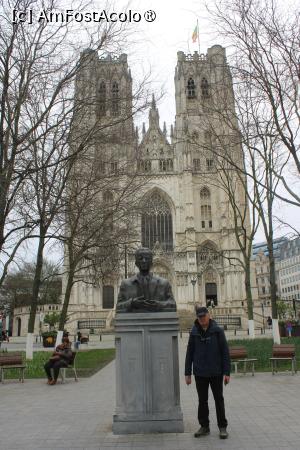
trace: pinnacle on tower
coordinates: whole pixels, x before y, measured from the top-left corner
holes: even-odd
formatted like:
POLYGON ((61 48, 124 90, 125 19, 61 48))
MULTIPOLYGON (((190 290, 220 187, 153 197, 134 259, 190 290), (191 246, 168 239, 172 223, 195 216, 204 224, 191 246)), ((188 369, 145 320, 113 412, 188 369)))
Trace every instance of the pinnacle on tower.
POLYGON ((152 96, 152 100, 151 107, 152 109, 156 109, 156 105, 155 96, 153 92, 152 96))
POLYGON ((152 97, 151 108, 149 112, 149 127, 155 126, 153 127, 159 127, 159 115, 158 110, 156 106, 156 103, 154 94, 152 94, 152 97))
POLYGON ((166 138, 167 135, 167 131, 166 122, 164 121, 163 129, 163 133, 166 138))

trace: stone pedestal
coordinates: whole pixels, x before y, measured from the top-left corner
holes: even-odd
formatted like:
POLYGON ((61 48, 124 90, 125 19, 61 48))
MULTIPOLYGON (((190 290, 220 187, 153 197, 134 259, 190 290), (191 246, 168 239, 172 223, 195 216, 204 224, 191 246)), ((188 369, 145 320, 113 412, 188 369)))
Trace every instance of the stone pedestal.
POLYGON ((183 419, 180 404, 178 345, 178 318, 175 312, 166 312, 164 313, 131 313, 117 314, 115 320, 116 346, 116 408, 113 420, 113 430, 114 434, 169 432, 184 432, 183 419))

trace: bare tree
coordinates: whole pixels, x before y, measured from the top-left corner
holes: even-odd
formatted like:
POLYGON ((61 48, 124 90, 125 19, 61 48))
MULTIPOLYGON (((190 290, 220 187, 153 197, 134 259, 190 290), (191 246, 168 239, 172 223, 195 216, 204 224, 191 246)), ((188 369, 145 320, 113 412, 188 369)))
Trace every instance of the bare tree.
MULTIPOLYGON (((273 248, 274 236, 274 204, 280 181, 274 172, 281 173, 284 167, 280 145, 280 140, 275 130, 272 112, 266 108, 261 98, 248 80, 244 79, 243 83, 236 86, 235 95, 238 121, 224 108, 217 109, 212 101, 212 107, 216 115, 217 110, 231 132, 231 147, 235 145, 235 139, 242 151, 242 165, 234 152, 230 151, 224 151, 223 136, 214 131, 214 136, 217 143, 213 150, 216 160, 235 173, 241 183, 245 180, 243 187, 246 193, 245 207, 251 204, 252 216, 252 226, 248 249, 248 257, 250 262, 252 247, 252 242, 258 225, 257 216, 262 224, 266 238, 270 265, 270 276, 272 315, 274 322, 274 340, 279 341, 277 307, 276 298, 275 261, 273 248), (249 192, 248 186, 252 186, 249 192)), ((239 204, 234 205, 230 199, 231 204, 240 217, 244 209, 239 204)), ((242 217, 235 224, 235 232, 240 246, 238 235, 242 217)), ((225 179, 231 184, 234 177, 228 176, 228 172, 222 171, 225 175, 225 179)), ((213 126, 209 129, 213 132, 213 126)), ((229 191, 229 200, 231 195, 229 191)))
POLYGON ((60 237, 65 247, 65 285, 62 311, 59 326, 58 342, 61 337, 67 313, 72 288, 75 283, 82 282, 96 285, 108 276, 116 277, 120 271, 120 262, 123 258, 126 244, 134 240, 134 224, 136 207, 139 201, 139 193, 144 183, 144 177, 138 176, 134 169, 135 161, 125 161, 120 165, 116 174, 100 174, 98 166, 94 164, 94 158, 87 158, 86 163, 89 167, 89 177, 86 176, 86 167, 81 163, 75 171, 70 181, 66 195, 66 208, 62 217, 64 233, 60 237))
MULTIPOLYGON (((231 120, 227 121, 232 129, 241 132, 246 163, 244 172, 251 178, 257 192, 262 192, 257 197, 256 207, 261 219, 267 242, 270 264, 270 277, 274 341, 280 343, 276 299, 275 262, 273 249, 274 233, 274 208, 278 199, 292 205, 300 206, 298 189, 299 177, 299 87, 299 36, 297 31, 299 27, 299 11, 283 11, 277 2, 272 0, 257 1, 253 0, 236 0, 232 2, 226 1, 215 2, 214 9, 210 10, 212 19, 220 32, 233 47, 233 53, 230 58, 235 84, 236 101, 239 124, 233 124, 231 120), (248 170, 247 162, 255 159, 257 168, 254 173, 248 170), (296 177, 291 183, 293 173, 296 177)), ((240 170, 235 161, 228 161, 235 169, 240 170)), ((230 117, 225 110, 222 115, 230 117)))
MULTIPOLYGON (((95 97, 82 100, 75 98, 75 78, 90 62, 91 52, 100 55, 106 52, 119 50, 125 43, 130 33, 125 23, 99 23, 84 31, 75 21, 63 22, 50 26, 46 20, 35 21, 31 24, 20 21, 14 25, 11 21, 11 12, 13 8, 21 10, 33 10, 33 17, 42 9, 50 12, 54 10, 59 11, 61 5, 55 0, 21 0, 5 2, 1 0, 1 29, 0 88, 1 100, 0 135, 0 181, 1 185, 0 200, 0 251, 6 258, 1 281, 4 281, 9 265, 14 259, 25 239, 38 237, 37 262, 28 332, 28 356, 32 350, 32 336, 39 291, 44 249, 47 240, 54 238, 58 231, 55 227, 54 219, 63 206, 62 199, 67 180, 77 155, 91 144, 96 131, 107 128, 110 124, 100 124, 99 120, 88 120, 77 136, 76 148, 69 152, 70 144, 70 133, 77 113, 86 111, 88 103, 95 105, 95 97), (82 51, 88 47, 89 51, 82 51)), ((78 1, 73 7, 79 10, 89 5, 78 1)))
MULTIPOLYGON (((300 77, 299 63, 300 59, 300 41, 299 34, 300 16, 299 7, 294 9, 274 0, 237 0, 231 1, 224 0, 215 2, 214 8, 208 7, 211 17, 219 32, 233 48, 231 60, 233 74, 236 82, 242 84, 246 81, 256 93, 262 108, 266 108, 272 118, 272 135, 280 144, 280 154, 281 164, 272 166, 273 176, 279 180, 279 189, 274 193, 275 197, 293 205, 300 206, 299 187, 300 162, 299 157, 299 145, 300 115, 299 111, 300 77)), ((260 114, 261 110, 257 110, 256 115, 260 114)))
MULTIPOLYGON (((85 66, 85 55, 79 61, 78 54, 86 47, 100 51, 112 51, 122 46, 128 35, 125 24, 108 23, 108 25, 98 24, 84 31, 73 21, 50 24, 45 20, 34 20, 32 24, 20 21, 12 23, 12 10, 33 11, 33 18, 42 9, 48 12, 60 10, 61 4, 56 0, 0 0, 0 24, 1 28, 0 43, 0 198, 0 253, 3 270, 0 283, 4 281, 9 266, 27 238, 31 236, 37 224, 25 216, 21 212, 23 186, 36 169, 30 157, 32 147, 45 138, 45 134, 55 128, 69 125, 74 106, 72 101, 74 97, 71 87, 79 68, 85 66)), ((79 0, 73 3, 73 7, 79 10, 88 7, 89 2, 84 3, 79 0)), ((45 159, 44 164, 49 164, 45 159)))

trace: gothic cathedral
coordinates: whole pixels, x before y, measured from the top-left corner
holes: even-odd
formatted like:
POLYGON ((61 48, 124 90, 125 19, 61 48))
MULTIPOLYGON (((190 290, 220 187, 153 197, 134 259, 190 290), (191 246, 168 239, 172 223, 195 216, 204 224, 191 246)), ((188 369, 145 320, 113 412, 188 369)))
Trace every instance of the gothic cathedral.
MULTIPOLYGON (((212 88, 217 84, 226 89, 228 102, 234 107, 234 102, 231 75, 226 61, 225 48, 215 44, 204 54, 187 55, 178 51, 174 78, 175 84, 176 117, 168 132, 165 122, 161 128, 157 105, 154 95, 150 106, 148 126, 143 125, 140 135, 131 118, 117 126, 117 134, 124 137, 122 145, 116 141, 114 133, 107 133, 106 146, 107 163, 102 160, 97 162, 99 170, 117 171, 121 160, 136 155, 136 171, 141 173, 145 181, 140 192, 141 213, 136 215, 137 242, 134 247, 142 246, 152 248, 154 255, 153 272, 170 280, 179 311, 193 311, 195 304, 208 305, 214 309, 214 316, 229 317, 242 327, 247 328, 246 299, 243 268, 238 264, 231 264, 232 260, 238 261, 242 256, 235 237, 233 220, 226 192, 218 186, 214 152, 205 144, 212 138, 207 121, 207 109, 213 103, 218 104, 217 91, 212 88)), ((100 59, 95 52, 91 52, 90 64, 77 84, 77 89, 89 89, 96 85, 98 99, 97 112, 105 121, 107 117, 117 117, 132 108, 132 80, 125 53, 116 58, 109 56, 100 59), (105 100, 111 98, 109 105, 105 100)), ((73 287, 69 310, 73 319, 73 328, 96 328, 100 324, 108 326, 113 317, 120 283, 125 273, 129 277, 136 272, 134 265, 134 248, 128 248, 118 276, 95 284, 78 282, 73 287)))

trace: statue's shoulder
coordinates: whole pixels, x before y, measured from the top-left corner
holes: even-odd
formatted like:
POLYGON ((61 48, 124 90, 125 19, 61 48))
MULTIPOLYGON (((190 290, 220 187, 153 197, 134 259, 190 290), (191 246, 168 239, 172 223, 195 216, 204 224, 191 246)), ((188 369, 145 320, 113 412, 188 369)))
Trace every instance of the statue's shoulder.
POLYGON ((153 278, 153 281, 163 285, 167 285, 170 284, 168 280, 162 277, 157 276, 153 275, 152 280, 153 278))
POLYGON ((122 280, 121 285, 125 286, 129 286, 133 284, 136 280, 137 279, 136 275, 133 276, 129 278, 125 279, 122 280))

